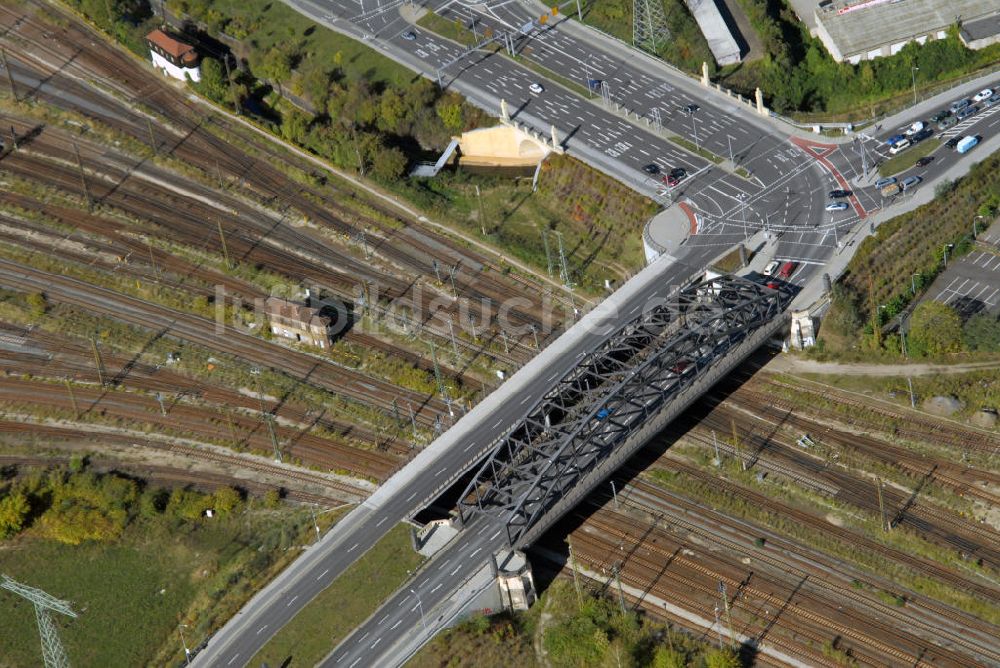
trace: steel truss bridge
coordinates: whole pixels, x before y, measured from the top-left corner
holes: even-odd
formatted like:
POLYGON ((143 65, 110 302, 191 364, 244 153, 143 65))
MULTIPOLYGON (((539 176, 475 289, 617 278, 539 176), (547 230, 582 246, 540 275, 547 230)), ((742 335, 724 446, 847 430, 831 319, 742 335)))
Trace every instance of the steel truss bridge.
POLYGON ((458 510, 463 525, 488 519, 506 526, 507 545, 519 549, 527 546, 694 400, 781 328, 791 295, 742 278, 725 276, 694 283, 645 308, 642 313, 616 329, 546 393, 494 448, 460 498, 458 510))

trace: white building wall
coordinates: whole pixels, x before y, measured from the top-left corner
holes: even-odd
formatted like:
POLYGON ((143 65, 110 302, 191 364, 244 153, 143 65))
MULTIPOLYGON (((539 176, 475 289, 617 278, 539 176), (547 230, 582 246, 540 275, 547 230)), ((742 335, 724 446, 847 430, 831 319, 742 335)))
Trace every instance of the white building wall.
POLYGON ((190 68, 179 68, 154 51, 150 51, 153 65, 159 69, 163 70, 165 74, 179 80, 184 81, 188 78, 195 82, 200 82, 200 67, 190 68))

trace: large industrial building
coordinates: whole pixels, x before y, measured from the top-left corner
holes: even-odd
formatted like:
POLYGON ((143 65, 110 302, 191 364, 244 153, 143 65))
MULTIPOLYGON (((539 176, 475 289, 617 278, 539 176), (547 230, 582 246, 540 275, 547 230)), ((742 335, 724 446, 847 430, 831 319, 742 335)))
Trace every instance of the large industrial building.
POLYGON ((972 26, 974 31, 970 38, 963 37, 970 48, 981 48, 994 41, 1000 32, 1000 4, 995 0, 838 0, 833 2, 826 0, 815 9, 816 33, 836 61, 855 63, 895 54, 913 40, 922 44, 929 40, 944 38, 951 25, 972 26))

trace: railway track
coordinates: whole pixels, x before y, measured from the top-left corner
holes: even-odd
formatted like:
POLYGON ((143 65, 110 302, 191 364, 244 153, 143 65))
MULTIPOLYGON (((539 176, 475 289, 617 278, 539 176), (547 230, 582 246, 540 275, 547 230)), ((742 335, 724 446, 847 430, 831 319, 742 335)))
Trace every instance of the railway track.
MULTIPOLYGON (((89 456, 87 460, 87 469, 100 473, 123 471, 140 476, 147 482, 166 486, 177 487, 193 486, 210 492, 221 487, 231 487, 243 490, 258 497, 270 491, 282 491, 285 499, 327 507, 343 503, 343 499, 334 495, 316 494, 298 489, 283 487, 279 490, 276 486, 226 474, 193 470, 176 466, 155 465, 89 456)), ((29 456, 0 454, 0 467, 58 468, 67 466, 72 458, 67 455, 29 456)))
MULTIPOLYGON (((852 409, 850 415, 811 405, 810 412, 856 427, 878 432, 886 432, 885 418, 893 420, 892 431, 897 436, 925 442, 954 447, 960 451, 967 449, 993 454, 1000 446, 1000 436, 952 424, 945 425, 940 421, 928 417, 918 411, 895 408, 876 400, 864 401, 834 389, 824 387, 824 397, 827 402, 833 397, 838 404, 852 409)), ((765 402, 774 407, 793 412, 798 408, 795 404, 776 393, 749 389, 739 391, 755 403, 765 402)), ((802 387, 785 383, 776 379, 767 378, 761 381, 768 386, 798 393, 805 391, 802 387)))
POLYGON ((949 584, 959 591, 967 591, 982 600, 1000 600, 1000 588, 988 580, 972 574, 964 576, 931 560, 875 541, 850 529, 833 524, 821 517, 779 501, 683 462, 673 459, 662 458, 658 461, 639 464, 629 472, 636 474, 652 466, 664 470, 680 472, 693 479, 709 485, 755 507, 764 508, 804 526, 810 527, 847 545, 855 545, 859 548, 882 556, 886 559, 913 569, 914 571, 949 584))
POLYGON ((43 407, 73 414, 75 405, 79 407, 80 418, 101 422, 107 418, 130 421, 139 428, 149 424, 193 440, 221 443, 237 442, 240 449, 246 448, 269 453, 273 448, 268 432, 273 429, 277 442, 284 445, 284 453, 330 469, 345 469, 363 477, 371 477, 384 481, 399 466, 399 460, 386 454, 351 446, 335 440, 318 437, 298 428, 289 428, 277 422, 266 428, 262 420, 234 412, 221 416, 216 409, 204 409, 178 402, 162 408, 155 398, 127 392, 77 387, 71 396, 47 383, 0 377, 0 404, 32 410, 43 407))
POLYGON ((102 443, 113 443, 127 447, 144 447, 180 455, 187 459, 228 466, 238 469, 255 471, 284 479, 322 487, 345 495, 345 500, 366 498, 371 491, 366 488, 349 484, 322 474, 286 465, 280 465, 254 455, 231 453, 212 447, 195 447, 149 434, 127 433, 111 428, 104 429, 96 425, 88 425, 86 431, 76 426, 31 423, 23 420, 9 420, 0 417, 0 433, 15 436, 29 436, 38 439, 55 439, 62 440, 81 439, 92 440, 97 436, 102 443))
MULTIPOLYGON (((346 441, 369 444, 398 457, 408 457, 413 446, 405 441, 370 430, 355 422, 327 417, 325 411, 300 406, 287 397, 279 399, 229 389, 205 380, 197 380, 165 368, 146 364, 129 358, 105 352, 101 355, 106 377, 113 388, 123 386, 172 398, 186 397, 230 410, 234 409, 256 414, 267 414, 298 428, 321 428, 346 441)), ((102 380, 94 365, 92 349, 80 341, 54 336, 38 329, 28 332, 14 328, 5 328, 0 322, 0 335, 11 336, 24 343, 8 348, 0 347, 0 365, 8 373, 35 378, 48 378, 57 382, 66 380, 98 386, 102 380)))
POLYGON ((416 419, 426 426, 433 426, 439 417, 447 414, 450 407, 443 401, 392 385, 384 381, 335 364, 327 359, 282 347, 193 315, 174 310, 72 279, 0 259, 0 285, 26 292, 43 292, 51 300, 64 303, 186 341, 283 373, 299 382, 304 382, 363 405, 377 407, 390 416, 395 402, 412 406, 416 419))
MULTIPOLYGON (((837 600, 814 588, 812 578, 803 584, 800 580, 789 582, 757 569, 749 580, 745 574, 747 569, 739 568, 701 550, 699 558, 685 556, 682 543, 676 544, 662 532, 653 531, 622 514, 598 511, 587 521, 595 532, 578 534, 595 540, 606 561, 620 560, 624 578, 634 574, 634 584, 658 591, 657 584, 664 579, 718 601, 718 582, 724 582, 734 597, 731 607, 738 616, 745 604, 782 612, 774 624, 781 627, 787 617, 794 618, 792 628, 793 634, 801 634, 820 645, 837 637, 851 640, 855 655, 861 650, 874 662, 901 662, 907 665, 941 665, 960 666, 983 665, 962 654, 931 644, 879 618, 879 606, 873 601, 864 601, 867 605, 857 608, 838 606, 837 600), (669 577, 664 578, 663 563, 669 563, 669 577)), ((745 632, 751 629, 740 627, 745 632)))
MULTIPOLYGON (((534 287, 528 296, 541 294, 541 286, 522 277, 500 280, 500 268, 428 229, 421 229, 417 221, 405 221, 405 228, 420 229, 419 235, 400 234, 398 224, 388 225, 352 211, 353 222, 340 218, 330 208, 330 197, 309 187, 291 183, 277 170, 277 165, 285 165, 308 172, 315 168, 304 160, 276 150, 271 142, 223 117, 207 116, 165 84, 153 78, 130 56, 94 39, 70 17, 65 17, 67 26, 59 28, 45 25, 21 11, 7 10, 4 17, 9 25, 20 19, 17 31, 9 31, 4 38, 20 40, 21 48, 29 47, 42 55, 31 63, 56 75, 58 70, 74 74, 75 79, 63 76, 70 82, 94 80, 128 98, 139 99, 146 106, 169 121, 166 127, 153 127, 154 145, 168 147, 171 153, 213 175, 225 173, 232 180, 251 185, 259 192, 299 209, 307 219, 316 221, 340 234, 351 236, 363 227, 371 230, 373 242, 393 262, 430 276, 435 264, 460 267, 454 277, 472 299, 484 297, 497 302, 516 296, 524 296, 524 287, 534 287), (241 142, 268 156, 265 160, 252 158, 220 139, 210 128, 239 137, 241 142), (48 30, 61 30, 65 42, 82 44, 76 53, 65 53, 46 39, 38 38, 48 30)), ((102 104, 116 106, 116 113, 101 119, 145 143, 151 130, 147 117, 130 108, 115 104, 117 99, 102 95, 102 104)), ((398 220, 396 212, 374 199, 363 204, 384 218, 398 220)), ((354 191, 343 188, 333 201, 353 201, 354 191)), ((95 92, 82 89, 79 94, 94 96, 95 92)))

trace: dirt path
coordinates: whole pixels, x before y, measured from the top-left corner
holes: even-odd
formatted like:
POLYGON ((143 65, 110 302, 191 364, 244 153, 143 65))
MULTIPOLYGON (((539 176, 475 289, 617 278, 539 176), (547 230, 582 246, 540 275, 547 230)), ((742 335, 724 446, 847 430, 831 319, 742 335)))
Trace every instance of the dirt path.
POLYGON ((911 376, 964 373, 983 370, 1000 369, 1000 360, 954 364, 927 364, 923 363, 909 364, 838 363, 834 362, 821 362, 784 355, 775 357, 764 369, 779 373, 806 373, 855 376, 911 376))

